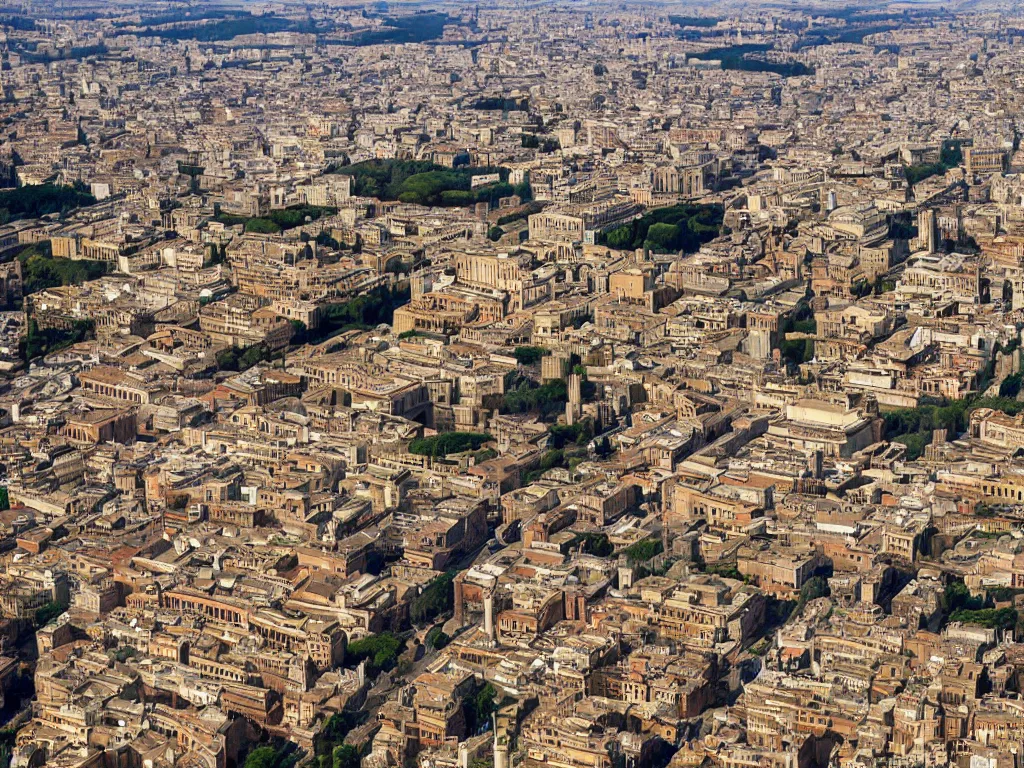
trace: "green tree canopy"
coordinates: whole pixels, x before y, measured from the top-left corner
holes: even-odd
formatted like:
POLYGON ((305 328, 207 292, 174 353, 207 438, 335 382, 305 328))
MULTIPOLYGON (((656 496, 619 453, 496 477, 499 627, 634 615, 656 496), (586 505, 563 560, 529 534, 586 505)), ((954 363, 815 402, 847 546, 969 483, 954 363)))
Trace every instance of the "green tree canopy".
POLYGON ((396 664, 398 655, 405 643, 402 639, 390 632, 383 632, 353 642, 348 645, 345 661, 346 668, 356 668, 363 660, 367 661, 367 672, 369 677, 375 676, 379 671, 392 669, 396 664))
POLYGON ((360 751, 355 747, 349 744, 341 744, 334 748, 332 755, 333 761, 333 768, 360 768, 361 760, 360 751))
POLYGON ((533 365, 539 363, 544 356, 549 353, 544 347, 536 346, 520 346, 515 348, 514 356, 519 363, 525 365, 533 365))
POLYGON ((66 611, 66 606, 56 601, 52 601, 45 604, 38 609, 35 614, 35 622, 37 627, 42 627, 48 624, 53 620, 66 611))
POLYGON ((701 245, 717 236, 721 229, 724 215, 724 208, 718 204, 681 204, 673 206, 651 210, 642 217, 599 236, 599 242, 612 248, 623 249, 636 249, 648 244, 652 249, 670 252, 684 251, 689 252, 697 250, 701 245))
POLYGON ((655 223, 648 230, 646 243, 653 250, 665 252, 673 250, 673 246, 680 240, 681 231, 679 226, 673 224, 663 223, 655 223))
POLYGON ((417 597, 413 599, 410 605, 410 619, 417 624, 432 620, 453 608, 454 604, 454 583, 455 571, 450 571, 437 577, 430 582, 417 597))
POLYGON ((409 451, 414 454, 431 456, 436 458, 469 450, 478 450, 483 444, 493 440, 492 436, 486 433, 454 432, 447 432, 432 437, 415 439, 409 442, 409 451))

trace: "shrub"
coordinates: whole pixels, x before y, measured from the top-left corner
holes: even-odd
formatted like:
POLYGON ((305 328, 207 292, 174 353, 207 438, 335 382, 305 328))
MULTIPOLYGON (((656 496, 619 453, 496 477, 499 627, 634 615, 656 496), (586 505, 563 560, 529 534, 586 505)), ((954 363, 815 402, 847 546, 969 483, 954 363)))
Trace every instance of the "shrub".
POLYGON ((549 353, 544 347, 534 346, 518 346, 514 352, 514 356, 519 363, 525 365, 532 365, 540 362, 542 358, 549 353))
POLYGON ((718 235, 723 221, 724 209, 719 204, 707 205, 682 204, 654 210, 628 224, 616 228, 602 235, 599 241, 614 249, 636 249, 646 245, 655 250, 673 252, 695 250, 718 235))
POLYGON ((409 444, 409 452, 414 454, 431 456, 436 458, 469 450, 477 450, 485 443, 493 440, 491 435, 484 433, 456 432, 449 432, 426 438, 413 439, 409 444))
POLYGON ((950 621, 996 629, 1012 629, 1016 626, 1018 613, 1014 608, 999 609, 962 610, 954 612, 950 617, 950 621))
POLYGON ((433 649, 443 649, 448 643, 450 639, 439 626, 434 626, 428 633, 425 639, 426 645, 433 649))
POLYGON ((630 565, 636 565, 650 560, 663 551, 662 541, 655 539, 646 539, 630 546, 623 550, 622 554, 626 557, 627 561, 630 565))
POLYGON ((108 263, 88 260, 75 260, 51 257, 49 242, 33 244, 19 254, 18 258, 22 263, 23 292, 27 295, 58 286, 79 285, 102 277, 108 271, 108 263))
POLYGON ((368 677, 374 677, 379 671, 392 669, 395 665, 399 654, 404 644, 403 640, 390 632, 385 632, 367 637, 349 644, 346 655, 345 664, 346 668, 355 668, 363 661, 367 661, 367 671, 368 677))
POLYGON ((452 609, 454 605, 454 582, 455 572, 447 572, 431 581, 417 597, 413 599, 410 605, 410 617, 414 624, 432 620, 438 616, 452 609))
POLYGON ((501 413, 525 413, 538 410, 542 416, 548 417, 563 412, 565 404, 568 400, 567 386, 565 380, 558 380, 539 386, 533 386, 525 384, 514 390, 506 392, 500 404, 499 409, 501 413))
POLYGON ((48 183, 39 185, 27 185, 16 189, 0 191, 0 209, 6 210, 10 219, 35 218, 55 213, 65 214, 79 207, 96 204, 96 199, 86 191, 85 185, 69 186, 61 186, 48 183))
POLYGON ((61 603, 55 601, 51 601, 40 607, 35 613, 35 622, 37 627, 41 627, 45 626, 60 615, 66 611, 66 607, 61 603))
POLYGON ((245 231, 249 233, 268 234, 277 234, 282 231, 280 226, 270 219, 262 218, 252 218, 245 223, 245 231))
POLYGON ((93 320, 74 320, 70 328, 50 328, 40 329, 35 319, 29 319, 26 335, 21 343, 21 357, 27 362, 89 339, 94 338, 95 325, 93 320))

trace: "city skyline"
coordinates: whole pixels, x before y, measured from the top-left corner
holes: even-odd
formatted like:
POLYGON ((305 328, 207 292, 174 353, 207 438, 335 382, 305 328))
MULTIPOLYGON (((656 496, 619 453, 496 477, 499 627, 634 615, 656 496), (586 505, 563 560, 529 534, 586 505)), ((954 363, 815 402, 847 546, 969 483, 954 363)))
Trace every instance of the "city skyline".
POLYGON ((1006 3, 401 2, 9 0, 0 4, 0 768, 1022 768, 1024 723, 1024 8, 1006 3))

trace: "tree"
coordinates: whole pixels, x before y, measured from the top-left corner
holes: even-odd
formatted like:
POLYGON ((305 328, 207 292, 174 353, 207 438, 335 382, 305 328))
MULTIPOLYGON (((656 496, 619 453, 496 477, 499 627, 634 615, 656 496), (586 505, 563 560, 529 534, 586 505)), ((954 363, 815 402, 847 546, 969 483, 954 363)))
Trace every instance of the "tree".
POLYGON ((491 683, 485 683, 474 695, 467 697, 464 701, 463 708, 468 731, 472 734, 477 733, 490 719, 497 706, 495 699, 497 692, 491 683))
POLYGON ((629 224, 614 229, 598 238, 600 242, 612 248, 627 249, 636 249, 646 244, 653 248, 671 252, 695 250, 718 235, 722 225, 724 210, 722 205, 680 204, 675 206, 655 209, 629 224), (656 227, 660 224, 670 226, 656 227))
POLYGON ((568 400, 568 392, 566 382, 562 380, 556 380, 540 386, 533 386, 529 383, 521 385, 516 389, 506 392, 499 406, 499 412, 504 413, 525 413, 537 410, 542 416, 549 417, 564 411, 564 405, 568 400))
POLYGON ((736 579, 734 580, 745 581, 743 574, 738 569, 735 564, 729 563, 727 564, 719 564, 707 566, 705 570, 707 573, 716 575, 723 578, 736 579))
POLYGON ((277 234, 281 232, 281 227, 271 220, 262 218, 252 218, 245 225, 245 231, 249 233, 268 234, 277 234))
POLYGON ((8 209, 11 219, 38 218, 45 215, 63 212, 70 212, 78 207, 94 205, 97 200, 83 188, 62 186, 47 183, 39 185, 28 185, 14 189, 0 192, 0 208, 8 209))
POLYGON ((338 332, 354 329, 366 330, 382 323, 392 324, 394 310, 409 300, 409 291, 407 283, 405 287, 392 289, 382 287, 344 302, 327 305, 324 317, 315 330, 310 331, 305 341, 314 344, 322 342, 338 332))
POLYGON ((333 768, 359 768, 361 761, 360 751, 355 747, 349 744, 342 744, 334 748, 332 755, 333 761, 333 768))
POLYGON ((519 363, 523 365, 536 365, 548 352, 544 347, 534 346, 520 346, 515 348, 514 356, 519 363))
POLYGON ((329 233, 326 229, 318 234, 315 240, 318 245, 333 250, 337 250, 341 249, 341 244, 329 234, 329 233))
POLYGON ((17 255, 22 264, 24 294, 31 294, 51 287, 71 285, 80 285, 86 282, 97 279, 107 272, 108 263, 88 260, 77 260, 53 258, 50 242, 44 241, 30 246, 17 255))
POLYGON ((215 358, 219 369, 226 371, 245 371, 261 362, 271 360, 274 354, 265 344, 259 343, 246 348, 232 347, 219 351, 215 358))
POLYGON ((549 446, 555 449, 560 449, 573 442, 578 446, 585 446, 594 436, 594 426, 592 418, 586 418, 572 425, 563 425, 557 424, 549 426, 549 446))
POLYGON ((954 613, 964 611, 976 611, 984 608, 984 602, 982 598, 973 596, 970 591, 962 580, 957 579, 949 583, 944 590, 943 597, 944 608, 947 613, 954 613))
POLYGON ((779 346, 781 355, 783 359, 795 365, 799 365, 813 359, 814 351, 814 342, 810 339, 803 340, 799 339, 793 340, 783 340, 779 346))
POLYGON ((403 640, 390 632, 383 632, 350 643, 346 652, 345 664, 346 668, 355 669, 364 659, 367 663, 367 673, 369 677, 375 676, 379 671, 392 669, 396 664, 398 655, 404 644, 403 640))
POLYGON ((819 576, 814 576, 804 583, 801 589, 801 601, 805 603, 821 597, 828 597, 831 593, 827 580, 823 577, 819 576))
POLYGON ((637 565, 650 560, 663 551, 663 547, 662 542, 658 539, 647 539, 636 543, 626 548, 622 552, 630 565, 637 565))
POLYGON ((1012 629, 1017 625, 1018 612, 1012 608, 1002 609, 956 610, 950 617, 950 621, 995 629, 1012 629))
POLYGON ((610 248, 617 249, 627 249, 631 247, 633 234, 629 226, 623 226, 612 230, 607 236, 607 244, 610 248))
POLYGON ((308 329, 305 323, 299 320, 292 319, 289 321, 293 330, 292 336, 290 343, 294 345, 299 345, 304 344, 308 336, 308 329))
POLYGON ((469 450, 476 451, 485 443, 492 441, 493 437, 486 433, 456 432, 448 432, 431 437, 412 440, 409 444, 409 452, 414 454, 431 456, 436 458, 441 457, 454 453, 459 453, 469 450))
POLYGON ((263 746, 252 750, 247 757, 244 764, 244 768, 276 768, 278 757, 277 751, 271 747, 267 746, 263 746))
POLYGON ((38 608, 35 614, 35 622, 37 627, 43 627, 65 612, 66 608, 63 604, 55 601, 51 601, 38 608))
POLYGON ((93 320, 75 320, 69 328, 50 328, 40 329, 36 320, 32 318, 27 325, 26 335, 21 344, 21 357, 27 362, 94 337, 95 324, 93 320))
POLYGON ((485 168, 466 166, 455 168, 446 168, 424 161, 386 160, 372 160, 346 167, 343 172, 354 178, 353 191, 356 195, 374 197, 385 200, 397 200, 408 203, 441 206, 463 206, 478 202, 493 202, 512 193, 514 188, 507 183, 508 170, 504 168, 485 168), (495 172, 499 174, 501 182, 472 189, 472 176, 495 172))
POLYGON ((539 471, 542 473, 554 468, 564 466, 564 451, 560 449, 553 449, 546 452, 542 457, 539 466, 539 471))
POLYGON ((946 169, 941 163, 934 163, 930 164, 922 164, 910 165, 905 167, 905 176, 909 185, 914 186, 924 180, 933 176, 945 173, 946 169))
POLYGON ((943 144, 940 156, 940 163, 947 168, 953 168, 959 166, 963 161, 963 154, 960 140, 946 140, 943 144))
POLYGON ((434 626, 428 633, 425 639, 426 645, 433 649, 443 649, 448 643, 450 639, 446 633, 442 630, 440 626, 434 626))
POLYGON ((290 743, 286 742, 276 748, 271 746, 261 746, 252 750, 246 758, 243 768, 293 768, 298 761, 299 755, 290 743))
POLYGON ((454 583, 455 571, 450 571, 433 579, 410 604, 410 619, 415 623, 421 623, 432 620, 438 616, 452 609, 454 605, 454 583))
POLYGON ((578 535, 577 539, 582 542, 584 551, 592 555, 600 557, 609 557, 614 551, 614 547, 611 543, 607 535, 602 533, 587 533, 578 535))
POLYGON ((320 731, 314 738, 314 754, 318 760, 312 764, 318 768, 333 768, 333 753, 335 748, 343 743, 349 732, 366 718, 367 711, 355 712, 348 710, 343 710, 332 715, 324 724, 320 731))

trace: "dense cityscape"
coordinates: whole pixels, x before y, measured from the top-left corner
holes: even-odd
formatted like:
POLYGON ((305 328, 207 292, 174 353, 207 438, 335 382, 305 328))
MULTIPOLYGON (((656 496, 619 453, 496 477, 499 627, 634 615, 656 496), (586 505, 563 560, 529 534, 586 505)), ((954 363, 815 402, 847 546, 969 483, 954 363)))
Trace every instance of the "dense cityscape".
POLYGON ((0 0, 0 768, 1024 768, 1024 7, 998 2, 709 2, 227 0, 0 0))

